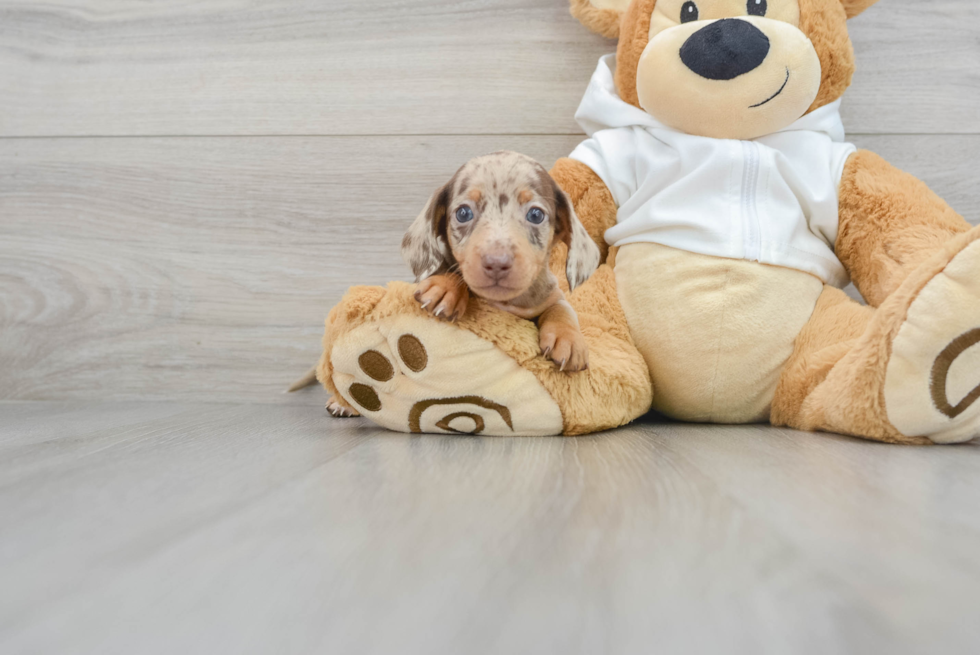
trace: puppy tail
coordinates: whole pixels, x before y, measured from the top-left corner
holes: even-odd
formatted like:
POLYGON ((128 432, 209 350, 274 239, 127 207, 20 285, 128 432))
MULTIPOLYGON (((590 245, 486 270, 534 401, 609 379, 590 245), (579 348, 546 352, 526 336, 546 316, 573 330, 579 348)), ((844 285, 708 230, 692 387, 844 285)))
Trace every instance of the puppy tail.
POLYGON ((292 393, 313 385, 318 382, 316 375, 316 368, 314 365, 303 377, 296 381, 287 389, 285 393, 292 393))

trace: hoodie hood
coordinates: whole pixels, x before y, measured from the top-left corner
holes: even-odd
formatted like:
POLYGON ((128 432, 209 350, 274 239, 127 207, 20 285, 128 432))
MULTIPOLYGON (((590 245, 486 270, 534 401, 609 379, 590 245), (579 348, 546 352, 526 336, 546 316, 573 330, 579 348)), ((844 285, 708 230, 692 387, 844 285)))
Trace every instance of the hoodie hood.
MULTIPOLYGON (((636 127, 652 130, 681 133, 665 125, 645 111, 621 99, 615 85, 616 54, 610 54, 601 58, 575 115, 576 120, 589 137, 604 129, 636 127)), ((840 115, 841 98, 834 102, 809 113, 790 125, 772 134, 797 131, 817 132, 825 135, 835 142, 844 142, 845 132, 840 115)), ((767 138, 763 136, 755 140, 767 138)))

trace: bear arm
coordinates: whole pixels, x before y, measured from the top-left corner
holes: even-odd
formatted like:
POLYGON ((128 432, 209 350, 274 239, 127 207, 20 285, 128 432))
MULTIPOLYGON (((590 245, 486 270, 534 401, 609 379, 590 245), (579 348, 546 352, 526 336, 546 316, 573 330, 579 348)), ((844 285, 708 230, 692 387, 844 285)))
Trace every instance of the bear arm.
POLYGON ((859 149, 846 162, 839 190, 839 229, 835 247, 837 256, 851 276, 855 285, 869 304, 876 308, 924 261, 930 257, 955 235, 968 231, 972 226, 917 178, 894 167, 878 155, 859 149))

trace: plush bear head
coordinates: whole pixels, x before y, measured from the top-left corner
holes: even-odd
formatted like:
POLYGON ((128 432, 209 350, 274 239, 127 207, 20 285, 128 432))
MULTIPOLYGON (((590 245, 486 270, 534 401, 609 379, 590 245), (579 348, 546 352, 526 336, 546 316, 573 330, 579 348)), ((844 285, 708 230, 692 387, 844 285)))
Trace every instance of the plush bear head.
POLYGON ((878 0, 571 0, 572 13, 588 28, 610 38, 619 38, 615 79, 621 99, 643 109, 664 124, 686 133, 717 138, 752 139, 783 129, 806 114, 839 99, 849 85, 854 71, 854 55, 845 23, 878 0))

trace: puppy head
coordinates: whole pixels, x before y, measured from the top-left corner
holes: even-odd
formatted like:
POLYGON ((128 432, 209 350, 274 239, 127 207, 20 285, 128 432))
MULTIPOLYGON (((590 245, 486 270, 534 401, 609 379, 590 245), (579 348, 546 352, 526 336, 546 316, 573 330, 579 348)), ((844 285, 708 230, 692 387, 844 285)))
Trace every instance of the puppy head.
POLYGON ((806 114, 840 98, 851 81, 855 63, 845 21, 877 2, 873 0, 571 0, 572 12, 590 29, 620 39, 617 55, 616 82, 620 96, 671 127, 690 134, 727 139, 751 139, 783 129, 806 114))
POLYGON ((501 152, 471 160, 460 169, 447 184, 435 192, 405 236, 402 246, 403 254, 419 281, 442 271, 457 270, 472 290, 481 296, 501 303, 521 296, 548 267, 551 249, 556 240, 565 243, 569 251, 566 270, 569 286, 574 289, 594 272, 599 262, 599 250, 576 216, 570 200, 540 164, 519 153, 501 152))

